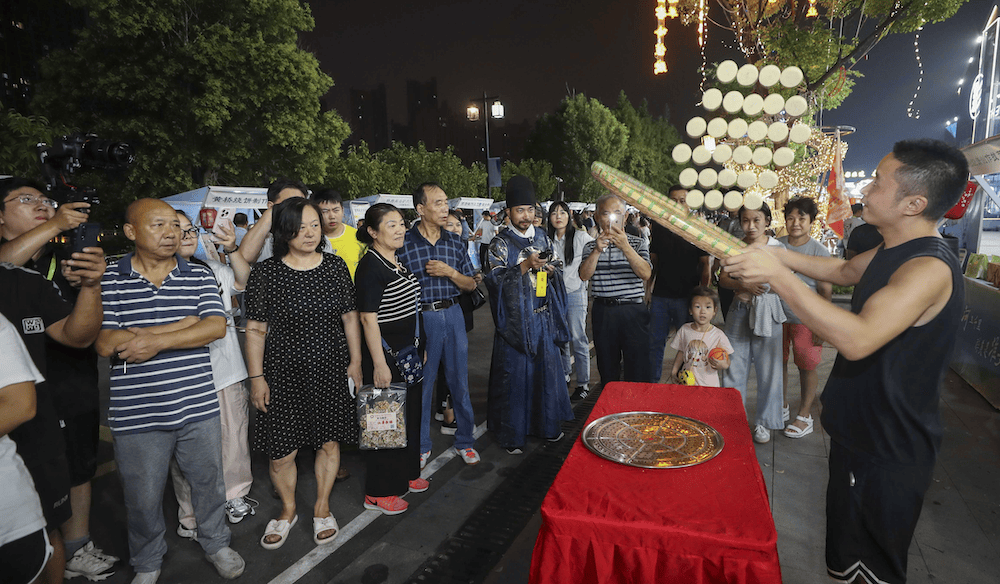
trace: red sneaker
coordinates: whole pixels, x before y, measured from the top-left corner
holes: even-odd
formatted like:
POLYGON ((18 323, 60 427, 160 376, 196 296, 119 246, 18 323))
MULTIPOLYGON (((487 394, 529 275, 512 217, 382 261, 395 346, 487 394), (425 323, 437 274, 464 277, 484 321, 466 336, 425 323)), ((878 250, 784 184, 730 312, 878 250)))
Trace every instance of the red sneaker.
POLYGON ((390 515, 396 515, 406 511, 409 504, 397 496, 377 497, 365 496, 364 508, 371 510, 380 510, 383 514, 390 515))
POLYGON ((421 493, 427 491, 429 488, 429 481, 422 478, 417 478, 409 481, 409 492, 414 493, 421 493))

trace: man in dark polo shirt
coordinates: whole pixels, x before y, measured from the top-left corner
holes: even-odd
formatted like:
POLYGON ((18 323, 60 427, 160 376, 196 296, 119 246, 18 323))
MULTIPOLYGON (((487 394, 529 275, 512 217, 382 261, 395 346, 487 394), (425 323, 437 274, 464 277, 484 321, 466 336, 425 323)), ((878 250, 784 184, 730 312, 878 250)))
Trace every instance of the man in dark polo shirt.
MULTIPOLYGON (((119 558, 105 554, 90 539, 91 480, 96 473, 99 438, 99 401, 97 356, 92 346, 81 349, 69 347, 47 339, 47 384, 63 435, 69 469, 71 518, 61 527, 67 561, 65 577, 94 577, 107 572, 119 558)), ((0 260, 32 269, 55 284, 64 299, 73 305, 79 292, 78 276, 63 268, 61 261, 69 258, 68 246, 62 247, 49 243, 52 239, 86 222, 89 203, 69 203, 53 207, 53 202, 42 193, 43 185, 17 177, 0 180, 0 215, 2 238, 0 245, 0 260)))
MULTIPOLYGON (((52 270, 61 271, 64 265, 75 267, 74 277, 79 279, 80 288, 75 306, 66 301, 54 285, 37 272, 8 263, 0 263, 0 311, 18 330, 36 366, 45 378, 50 375, 50 357, 47 353, 47 337, 62 345, 82 349, 92 344, 99 330, 101 317, 100 282, 105 266, 101 248, 87 248, 85 253, 75 253, 63 263, 58 261, 52 270)), ((10 433, 31 474, 43 506, 49 536, 55 550, 44 571, 43 582, 62 582, 66 563, 65 547, 59 530, 72 516, 70 501, 70 470, 66 455, 66 444, 60 429, 59 416, 50 382, 36 384, 37 410, 36 417, 10 433)), ((5 235, 15 239, 10 229, 19 230, 23 224, 44 223, 52 217, 55 206, 35 185, 20 179, 8 179, 3 182, 4 194, 1 217, 5 235)), ((94 557, 94 563, 105 564, 103 572, 112 564, 94 557)))
POLYGON ((644 285, 651 275, 648 247, 641 237, 630 235, 624 231, 625 203, 613 194, 606 194, 597 200, 597 224, 600 230, 596 239, 586 244, 579 272, 582 280, 591 282, 591 292, 594 302, 592 316, 595 350, 602 385, 618 380, 624 370, 624 381, 648 382, 651 378, 650 363, 650 314, 644 302, 644 285))
MULTIPOLYGON (((651 323, 650 359, 651 363, 651 381, 658 382, 661 376, 665 346, 671 329, 679 330, 689 319, 690 292, 698 285, 707 286, 710 280, 710 257, 704 252, 657 223, 652 221, 649 254, 653 272, 653 286, 650 305, 651 323)), ((687 208, 686 201, 687 189, 679 185, 673 185, 667 194, 670 198, 687 208)))
POLYGON ((863 219, 880 230, 886 244, 846 260, 810 256, 775 247, 754 250, 724 261, 728 273, 750 283, 769 283, 809 329, 835 346, 839 353, 822 396, 822 424, 831 438, 829 469, 826 552, 828 575, 838 582, 906 582, 908 550, 932 475, 942 436, 939 401, 941 387, 954 346, 964 304, 964 282, 957 256, 938 233, 937 223, 958 201, 968 180, 968 164, 960 151, 934 139, 897 142, 892 152, 879 163, 875 180, 863 189, 863 219), (850 312, 840 309, 808 288, 794 272, 842 286, 855 285, 850 312))

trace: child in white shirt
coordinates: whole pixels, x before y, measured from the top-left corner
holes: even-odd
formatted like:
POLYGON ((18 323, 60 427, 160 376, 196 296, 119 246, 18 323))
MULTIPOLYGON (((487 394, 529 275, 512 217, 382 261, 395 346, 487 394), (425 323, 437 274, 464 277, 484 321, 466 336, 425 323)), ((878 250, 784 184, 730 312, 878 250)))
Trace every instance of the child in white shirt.
POLYGON ((679 381, 681 369, 690 371, 694 374, 695 385, 709 387, 721 387, 718 370, 729 368, 729 356, 734 350, 724 332, 710 323, 719 308, 719 298, 717 292, 704 286, 698 286, 692 292, 689 309, 694 321, 681 326, 670 345, 678 351, 672 367, 672 378, 679 381), (718 351, 711 355, 714 349, 721 349, 725 354, 724 358, 718 351))

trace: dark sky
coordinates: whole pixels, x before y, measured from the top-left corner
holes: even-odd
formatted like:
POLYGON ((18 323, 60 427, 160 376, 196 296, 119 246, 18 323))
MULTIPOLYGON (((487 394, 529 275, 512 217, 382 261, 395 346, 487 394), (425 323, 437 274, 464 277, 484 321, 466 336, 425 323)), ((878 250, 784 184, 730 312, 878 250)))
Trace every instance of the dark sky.
MULTIPOLYGON (((445 101, 457 112, 463 111, 475 95, 501 95, 509 121, 530 120, 555 109, 570 88, 613 106, 623 88, 635 105, 647 98, 652 112, 661 115, 669 106, 673 123, 681 129, 691 115, 698 115, 700 56, 694 26, 684 28, 677 19, 667 21, 667 75, 652 76, 655 17, 653 0, 529 0, 436 0, 432 2, 400 1, 312 0, 316 30, 303 36, 303 47, 317 54, 323 69, 337 84, 327 97, 340 114, 347 114, 350 88, 371 89, 381 82, 387 87, 390 118, 405 124, 406 79, 437 79, 439 101, 445 101)), ((855 125, 859 131, 847 140, 852 144, 844 168, 870 171, 895 140, 911 137, 949 138, 943 120, 956 116, 967 121, 967 92, 957 95, 958 79, 965 77, 967 88, 979 63, 976 39, 994 3, 972 0, 950 21, 925 27, 920 40, 925 76, 915 106, 921 110, 920 120, 907 119, 906 108, 916 86, 918 70, 913 51, 913 35, 892 35, 880 42, 858 68, 865 75, 843 107, 825 114, 823 123, 855 125)), ((744 62, 732 48, 732 32, 710 26, 707 47, 708 62, 731 58, 744 62)), ((959 138, 972 132, 970 125, 959 126, 959 138)))

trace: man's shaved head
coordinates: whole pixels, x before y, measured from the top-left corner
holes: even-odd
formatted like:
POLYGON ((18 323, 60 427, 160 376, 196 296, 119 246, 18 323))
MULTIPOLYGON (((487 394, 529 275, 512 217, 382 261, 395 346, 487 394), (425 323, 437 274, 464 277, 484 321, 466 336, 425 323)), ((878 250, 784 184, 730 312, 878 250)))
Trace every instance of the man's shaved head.
POLYGON ((147 198, 134 201, 127 207, 125 215, 126 223, 134 225, 139 221, 142 216, 151 211, 156 209, 173 211, 173 207, 159 199, 147 198))

